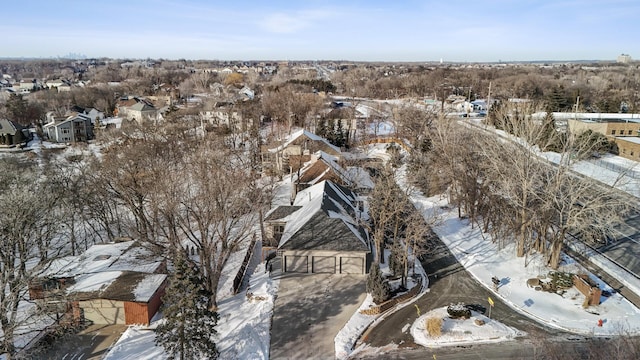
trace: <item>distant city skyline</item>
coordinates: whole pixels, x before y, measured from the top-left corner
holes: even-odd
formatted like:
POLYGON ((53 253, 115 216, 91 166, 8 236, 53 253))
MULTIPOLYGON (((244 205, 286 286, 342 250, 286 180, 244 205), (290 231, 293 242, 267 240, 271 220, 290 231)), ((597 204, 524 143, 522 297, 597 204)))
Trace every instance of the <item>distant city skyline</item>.
POLYGON ((475 62, 561 60, 615 60, 622 52, 638 58, 636 20, 640 14, 640 3, 635 0, 522 0, 396 1, 370 0, 346 1, 324 0, 294 1, 265 1, 247 0, 243 2, 192 0, 132 0, 92 1, 64 0, 58 1, 26 0, 3 4, 3 20, 0 24, 4 39, 0 45, 0 57, 54 57, 66 54, 82 54, 88 57, 235 60, 341 60, 364 61, 422 61, 475 62))

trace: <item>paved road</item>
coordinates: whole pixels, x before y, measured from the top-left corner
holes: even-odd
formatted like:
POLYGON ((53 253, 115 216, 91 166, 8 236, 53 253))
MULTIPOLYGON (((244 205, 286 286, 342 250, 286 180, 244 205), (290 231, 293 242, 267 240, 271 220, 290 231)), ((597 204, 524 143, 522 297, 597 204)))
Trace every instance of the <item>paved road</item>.
POLYGON ((640 277, 640 214, 635 214, 626 218, 624 223, 619 225, 614 228, 614 239, 607 244, 603 244, 596 249, 612 260, 617 262, 623 266, 637 277, 640 277))
MULTIPOLYGON (((422 313, 454 303, 461 302, 468 304, 474 304, 487 309, 487 298, 493 294, 468 274, 446 247, 437 237, 433 237, 431 243, 434 253, 426 256, 422 264, 429 276, 430 286, 430 291, 415 302, 422 313)), ((436 351, 415 344, 408 328, 418 318, 417 309, 413 306, 409 306, 399 310, 387 318, 374 328, 364 339, 364 343, 370 347, 383 348, 392 343, 404 350, 392 352, 384 356, 405 358, 406 353, 415 353, 417 358, 432 358, 433 354, 444 354, 451 353, 459 357, 459 348, 443 348, 436 351)), ((543 326, 510 308, 494 297, 495 306, 492 310, 491 317, 503 323, 528 333, 527 339, 516 340, 511 343, 514 353, 504 348, 502 358, 525 357, 532 356, 537 347, 528 339, 555 339, 562 341, 569 339, 579 340, 581 337, 543 326), (528 345, 522 346, 525 341, 528 345)), ((502 356, 494 352, 493 347, 505 347, 503 342, 499 345, 478 347, 473 345, 474 352, 480 352, 469 358, 483 358, 487 359, 502 356)), ((356 357, 377 357, 372 353, 366 352, 356 357)))
POLYGON ((273 275, 281 278, 272 321, 270 359, 335 359, 335 351, 334 338, 365 299, 365 275, 310 274, 280 273, 279 261, 275 259, 273 275))

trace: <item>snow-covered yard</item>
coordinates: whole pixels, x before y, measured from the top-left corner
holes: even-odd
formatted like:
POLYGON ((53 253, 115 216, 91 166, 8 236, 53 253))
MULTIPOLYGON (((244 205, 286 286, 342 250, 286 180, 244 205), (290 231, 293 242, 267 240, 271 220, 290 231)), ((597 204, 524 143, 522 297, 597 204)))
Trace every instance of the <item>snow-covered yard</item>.
MULTIPOLYGON (((413 193, 411 197, 414 204, 428 216, 437 211, 443 220, 434 230, 468 272, 487 288, 493 290, 492 277, 498 277, 501 281, 495 295, 514 309, 546 325, 580 334, 606 336, 619 334, 623 331, 630 334, 640 334, 640 310, 569 257, 564 257, 559 271, 586 274, 604 290, 610 293, 608 297, 602 296, 600 305, 583 308, 583 295, 574 288, 570 288, 562 295, 537 290, 527 285, 527 279, 545 276, 551 269, 546 267, 539 256, 531 255, 527 258, 517 258, 512 243, 501 248, 476 227, 472 227, 468 221, 457 218, 457 210, 448 208, 446 200, 442 198, 426 198, 418 193, 413 193), (599 319, 604 324, 598 327, 599 319)), ((482 302, 487 299, 477 299, 482 302)))
MULTIPOLYGON (((226 298, 220 301, 218 310, 219 318, 217 329, 216 343, 220 352, 220 359, 268 359, 269 355, 271 317, 279 280, 273 280, 258 266, 250 278, 249 291, 252 295, 251 299, 245 292, 226 298)), ((133 326, 128 328, 106 356, 104 360, 161 360, 169 358, 162 347, 155 345, 155 328, 158 322, 153 322, 150 327, 133 326)))
POLYGON ((412 325, 410 331, 416 343, 426 347, 436 347, 440 346, 474 344, 497 342, 513 339, 524 334, 518 330, 491 319, 477 312, 472 311, 472 316, 468 319, 450 319, 445 306, 431 311, 418 318, 412 325), (438 318, 443 319, 442 332, 440 336, 430 336, 427 330, 426 321, 430 318, 438 318), (481 325, 475 321, 481 321, 481 325))

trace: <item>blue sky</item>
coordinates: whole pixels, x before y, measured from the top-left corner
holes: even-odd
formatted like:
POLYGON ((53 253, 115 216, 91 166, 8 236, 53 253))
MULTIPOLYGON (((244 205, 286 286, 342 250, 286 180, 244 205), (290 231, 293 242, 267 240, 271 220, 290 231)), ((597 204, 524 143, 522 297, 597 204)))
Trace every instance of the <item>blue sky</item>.
POLYGON ((293 1, 249 0, 239 1, 173 0, 15 0, 2 2, 0 57, 45 57, 79 53, 89 57, 247 60, 272 59, 336 59, 382 61, 473 61, 614 59, 622 52, 640 59, 640 28, 637 24, 640 13, 640 0, 464 0, 415 1, 373 0, 366 1, 304 0, 293 1))

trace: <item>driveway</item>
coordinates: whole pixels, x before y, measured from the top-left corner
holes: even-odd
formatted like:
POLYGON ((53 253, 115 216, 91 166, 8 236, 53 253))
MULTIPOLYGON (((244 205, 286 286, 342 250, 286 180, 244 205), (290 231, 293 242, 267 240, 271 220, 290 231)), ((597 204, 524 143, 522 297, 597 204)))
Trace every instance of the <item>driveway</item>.
POLYGON ((273 260, 273 276, 281 278, 278 293, 275 304, 271 332, 270 359, 335 359, 335 351, 334 338, 365 299, 365 275, 315 274, 281 273, 279 257, 273 260))
POLYGON ((89 326, 76 334, 68 334, 54 341, 48 348, 42 347, 33 350, 27 357, 33 359, 45 359, 86 360, 98 360, 103 358, 109 348, 121 335, 127 327, 126 325, 101 325, 95 324, 89 326))

